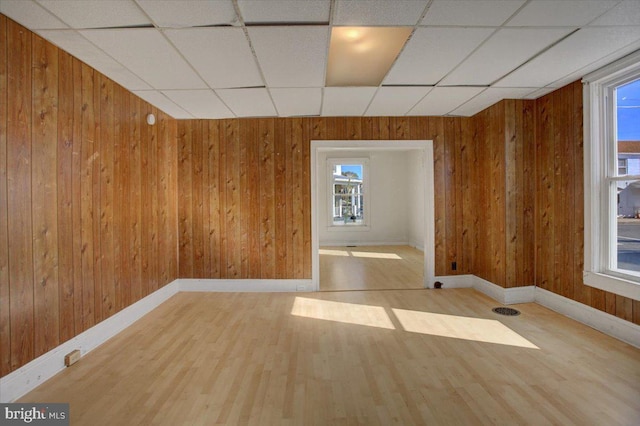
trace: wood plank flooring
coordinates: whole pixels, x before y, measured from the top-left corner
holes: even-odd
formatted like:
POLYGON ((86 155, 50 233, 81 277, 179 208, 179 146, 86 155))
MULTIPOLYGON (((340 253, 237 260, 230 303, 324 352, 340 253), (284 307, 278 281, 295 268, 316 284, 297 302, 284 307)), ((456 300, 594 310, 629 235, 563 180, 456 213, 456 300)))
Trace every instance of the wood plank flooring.
POLYGON ((412 290, 294 293, 180 293, 63 372, 21 399, 25 402, 70 402, 71 425, 208 425, 221 424, 286 425, 494 424, 629 425, 640 424, 640 350, 532 303, 515 306, 523 313, 516 317, 502 317, 490 311, 497 303, 472 289, 412 290))
POLYGON ((409 246, 360 246, 356 247, 334 246, 320 247, 320 291, 357 290, 420 289, 424 287, 424 252, 409 246))

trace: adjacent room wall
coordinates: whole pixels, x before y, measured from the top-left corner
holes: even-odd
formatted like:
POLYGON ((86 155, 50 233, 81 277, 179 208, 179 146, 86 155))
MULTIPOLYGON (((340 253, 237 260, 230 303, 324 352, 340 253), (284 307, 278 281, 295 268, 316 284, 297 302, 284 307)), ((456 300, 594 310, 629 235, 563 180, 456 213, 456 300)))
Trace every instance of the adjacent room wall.
POLYGON ((426 188, 423 153, 420 151, 407 151, 405 154, 407 163, 406 184, 408 193, 407 206, 408 243, 412 246, 424 251, 425 237, 425 209, 424 200, 426 188))
POLYGON ((176 121, 133 95, 104 76, 0 14, 0 372, 3 376, 68 340, 175 279, 177 271, 177 214, 176 203, 177 181, 176 121), (146 125, 145 116, 151 112, 158 117, 154 127, 146 125))
POLYGON ((318 157, 318 191, 322 200, 327 201, 319 206, 318 216, 319 240, 320 245, 349 245, 408 244, 409 240, 408 206, 409 188, 410 183, 408 179, 408 161, 405 152, 399 151, 339 151, 331 152, 319 152, 318 157), (369 159, 369 194, 367 204, 370 219, 368 229, 364 230, 359 228, 345 227, 337 227, 329 228, 330 214, 328 206, 331 187, 327 185, 327 158, 358 158, 363 157, 369 159))

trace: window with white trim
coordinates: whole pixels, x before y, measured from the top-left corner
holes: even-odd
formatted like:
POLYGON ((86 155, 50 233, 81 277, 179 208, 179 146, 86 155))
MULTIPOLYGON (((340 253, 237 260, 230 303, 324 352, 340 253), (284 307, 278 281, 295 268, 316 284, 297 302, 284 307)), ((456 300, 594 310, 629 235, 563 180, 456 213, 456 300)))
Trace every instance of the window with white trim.
POLYGON ((584 77, 585 89, 584 115, 585 131, 585 267, 584 280, 585 284, 631 298, 640 300, 640 52, 636 52, 611 65, 584 77))
POLYGON ((329 226, 338 227, 351 226, 364 227, 368 225, 368 209, 369 205, 368 194, 368 158, 329 158, 328 162, 329 192, 329 226))

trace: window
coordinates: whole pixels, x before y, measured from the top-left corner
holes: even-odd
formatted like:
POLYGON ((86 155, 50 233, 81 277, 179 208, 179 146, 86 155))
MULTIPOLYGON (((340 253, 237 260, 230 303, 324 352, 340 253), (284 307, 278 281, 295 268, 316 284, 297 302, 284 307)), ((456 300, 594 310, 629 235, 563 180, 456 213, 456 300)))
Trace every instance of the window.
POLYGON ((585 284, 638 300, 640 300, 640 53, 636 53, 585 77, 585 251, 585 284))
POLYGON ((367 182, 368 176, 368 159, 362 158, 358 159, 335 158, 328 159, 329 193, 330 197, 329 202, 330 211, 329 216, 329 226, 339 227, 350 226, 356 226, 363 227, 368 225, 368 186, 367 182))

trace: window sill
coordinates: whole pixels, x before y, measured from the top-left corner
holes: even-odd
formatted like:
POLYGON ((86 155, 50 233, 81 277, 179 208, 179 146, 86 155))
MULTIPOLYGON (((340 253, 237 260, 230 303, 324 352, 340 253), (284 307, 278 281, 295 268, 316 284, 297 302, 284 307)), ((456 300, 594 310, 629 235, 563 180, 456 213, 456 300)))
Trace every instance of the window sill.
POLYGON ((630 298, 634 300, 640 300, 640 283, 606 274, 589 271, 584 271, 583 276, 583 280, 585 285, 603 290, 622 296, 630 298))

